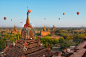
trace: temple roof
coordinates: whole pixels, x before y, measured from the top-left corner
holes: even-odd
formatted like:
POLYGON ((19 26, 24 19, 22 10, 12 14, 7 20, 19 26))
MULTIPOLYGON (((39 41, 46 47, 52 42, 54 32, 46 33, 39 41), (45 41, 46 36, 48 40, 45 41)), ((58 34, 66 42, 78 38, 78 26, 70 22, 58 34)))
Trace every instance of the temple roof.
POLYGON ((47 56, 51 56, 53 55, 53 53, 49 53, 49 55, 48 54, 47 50, 43 47, 45 46, 42 46, 38 45, 37 41, 35 40, 26 40, 20 39, 16 45, 17 46, 14 46, 8 50, 6 54, 7 54, 7 56, 11 57, 16 56, 21 57, 24 51, 25 57, 29 57, 33 56, 36 57, 34 56, 39 57, 40 57, 44 55, 47 56), (25 42, 26 41, 28 45, 27 46, 27 50, 26 51, 22 50, 24 49, 24 45, 23 45, 25 42))
POLYGON ((86 51, 86 49, 82 49, 80 50, 79 50, 69 57, 82 57, 86 51))
POLYGON ((86 52, 86 41, 84 41, 84 42, 74 48, 75 50, 76 48, 76 52, 75 52, 69 57, 82 57, 86 52))

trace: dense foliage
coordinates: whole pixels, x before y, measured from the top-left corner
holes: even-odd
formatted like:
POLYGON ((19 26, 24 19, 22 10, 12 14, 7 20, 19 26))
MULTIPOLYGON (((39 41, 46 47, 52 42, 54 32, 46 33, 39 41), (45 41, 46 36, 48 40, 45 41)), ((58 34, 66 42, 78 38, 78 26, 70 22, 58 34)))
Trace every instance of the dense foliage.
POLYGON ((64 38, 60 38, 59 40, 59 44, 61 48, 61 50, 66 49, 64 48, 68 48, 73 44, 72 40, 71 42, 69 37, 65 39, 64 38))
POLYGON ((5 47, 5 41, 4 40, 0 40, 0 49, 6 48, 5 47))
POLYGON ((8 40, 9 40, 9 43, 12 44, 13 42, 14 40, 14 43, 17 39, 17 36, 19 40, 21 38, 21 34, 10 34, 2 31, 0 37, 0 49, 6 48, 5 47, 5 41, 8 40))

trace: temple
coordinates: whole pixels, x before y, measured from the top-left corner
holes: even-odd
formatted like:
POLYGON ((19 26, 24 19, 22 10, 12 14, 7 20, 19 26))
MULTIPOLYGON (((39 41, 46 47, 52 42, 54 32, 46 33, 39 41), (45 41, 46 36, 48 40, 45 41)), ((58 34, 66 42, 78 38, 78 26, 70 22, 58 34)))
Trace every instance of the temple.
POLYGON ((54 24, 51 32, 51 34, 55 34, 55 31, 54 30, 58 28, 55 28, 54 24))
POLYGON ((54 24, 52 30, 58 29, 56 28, 55 28, 54 24))
POLYGON ((16 29, 16 25, 15 25, 13 30, 10 32, 16 34, 18 33, 21 34, 21 31, 19 31, 16 29))
POLYGON ((10 48, 6 46, 6 47, 5 51, 4 51, 7 57, 44 57, 42 56, 48 57, 52 57, 53 55, 53 54, 50 48, 49 49, 49 45, 47 49, 45 49, 43 44, 40 43, 42 42, 38 39, 39 40, 34 39, 34 34, 35 36, 34 30, 30 24, 29 21, 28 14, 29 14, 27 11, 27 18, 26 23, 23 28, 21 32, 21 39, 17 39, 15 44, 15 42, 13 42, 13 44, 10 48))
POLYGON ((41 33, 41 36, 45 36, 51 33, 50 32, 49 28, 47 32, 45 27, 44 25, 44 29, 42 29, 40 33, 41 33))

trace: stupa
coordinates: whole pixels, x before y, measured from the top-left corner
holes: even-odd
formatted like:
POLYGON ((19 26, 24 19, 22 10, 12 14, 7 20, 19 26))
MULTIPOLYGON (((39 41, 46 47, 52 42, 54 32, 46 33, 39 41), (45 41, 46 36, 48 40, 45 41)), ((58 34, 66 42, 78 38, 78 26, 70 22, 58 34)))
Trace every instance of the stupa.
MULTIPOLYGON (((29 12, 29 13, 27 12, 27 20, 26 20, 26 23, 23 28, 21 32, 21 39, 18 40, 17 38, 16 43, 15 42, 13 42, 13 46, 9 48, 7 50, 5 49, 5 53, 7 57, 43 57, 43 55, 45 55, 45 57, 52 57, 53 56, 53 54, 49 48, 49 46, 48 49, 45 49, 44 46, 41 43, 39 39, 38 40, 34 39, 34 35, 35 35, 34 30, 30 24, 29 22, 29 17, 28 16, 29 13, 31 13, 29 12)), ((30 11, 30 10, 29 10, 30 11)))

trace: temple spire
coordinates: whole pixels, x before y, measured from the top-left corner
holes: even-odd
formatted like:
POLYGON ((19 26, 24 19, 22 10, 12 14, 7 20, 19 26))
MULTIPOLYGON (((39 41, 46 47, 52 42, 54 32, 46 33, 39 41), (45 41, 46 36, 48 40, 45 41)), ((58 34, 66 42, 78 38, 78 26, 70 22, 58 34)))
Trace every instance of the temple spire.
POLYGON ((46 31, 45 25, 43 30, 46 31))
MULTIPOLYGON (((27 12, 27 16, 26 23, 24 26, 25 27, 33 27, 30 25, 29 18, 28 16, 31 11, 32 10, 28 10, 27 12)), ((27 8, 28 8, 28 7, 27 6, 27 8)))
POLYGON ((29 25, 30 25, 29 20, 29 16, 28 18, 29 13, 27 11, 27 17, 26 24, 29 25))
POLYGON ((16 30, 16 25, 14 25, 14 30, 16 30))

